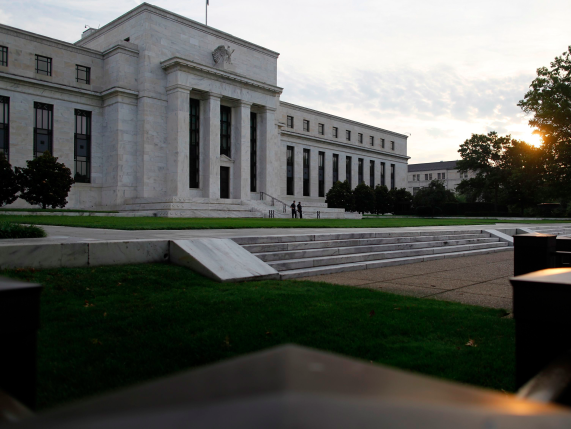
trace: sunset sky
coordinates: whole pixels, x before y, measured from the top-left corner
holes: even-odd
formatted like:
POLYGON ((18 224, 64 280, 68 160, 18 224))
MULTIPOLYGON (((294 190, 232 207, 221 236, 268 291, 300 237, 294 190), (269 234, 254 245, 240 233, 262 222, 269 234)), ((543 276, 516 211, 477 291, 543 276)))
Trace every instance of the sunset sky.
MULTIPOLYGON (((408 153, 411 163, 458 159, 457 147, 473 133, 485 133, 492 130, 531 142, 536 141, 517 103, 524 95, 538 67, 547 66, 571 44, 571 1, 550 0, 536 1, 480 0, 476 2, 431 0, 370 1, 362 0, 210 0, 208 25, 278 52, 278 85, 284 87, 282 100, 409 135, 408 153)), ((0 23, 70 42, 77 41, 86 25, 94 27, 102 26, 141 3, 134 0, 0 0, 0 23)), ((151 3, 203 23, 205 15, 205 0, 156 0, 151 3)))

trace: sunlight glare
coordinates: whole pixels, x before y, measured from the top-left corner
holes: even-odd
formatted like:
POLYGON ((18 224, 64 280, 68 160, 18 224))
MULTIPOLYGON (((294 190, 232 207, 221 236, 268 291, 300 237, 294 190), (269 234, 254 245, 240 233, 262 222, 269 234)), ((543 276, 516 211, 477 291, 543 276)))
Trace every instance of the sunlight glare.
POLYGON ((532 145, 536 147, 540 147, 543 143, 543 141, 540 135, 538 134, 530 134, 529 137, 524 138, 523 140, 532 145))

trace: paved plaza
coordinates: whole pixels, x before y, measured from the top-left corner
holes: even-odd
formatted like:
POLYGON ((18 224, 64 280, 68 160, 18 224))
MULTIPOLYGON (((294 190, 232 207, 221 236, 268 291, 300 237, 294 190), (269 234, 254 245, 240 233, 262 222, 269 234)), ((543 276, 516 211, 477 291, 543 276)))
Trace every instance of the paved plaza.
POLYGON ((508 279, 513 275, 513 252, 502 252, 493 254, 438 260, 398 266, 300 278, 296 280, 309 280, 378 290, 393 293, 418 297, 458 302, 467 304, 512 310, 512 289, 508 279))

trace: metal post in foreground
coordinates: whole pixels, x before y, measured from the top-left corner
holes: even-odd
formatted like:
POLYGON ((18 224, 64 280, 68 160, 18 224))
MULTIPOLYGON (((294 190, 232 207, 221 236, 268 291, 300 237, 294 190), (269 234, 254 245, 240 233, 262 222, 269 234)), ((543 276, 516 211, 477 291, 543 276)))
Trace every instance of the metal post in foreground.
POLYGON ((514 275, 517 276, 544 269, 555 267, 556 236, 550 234, 530 233, 528 234, 520 234, 514 236, 514 275))
POLYGON ((2 347, 0 354, 0 389, 16 399, 29 408, 34 408, 36 399, 36 381, 37 375, 36 360, 37 348, 36 343, 37 331, 39 326, 40 296, 42 285, 24 282, 0 276, 0 340, 2 347))

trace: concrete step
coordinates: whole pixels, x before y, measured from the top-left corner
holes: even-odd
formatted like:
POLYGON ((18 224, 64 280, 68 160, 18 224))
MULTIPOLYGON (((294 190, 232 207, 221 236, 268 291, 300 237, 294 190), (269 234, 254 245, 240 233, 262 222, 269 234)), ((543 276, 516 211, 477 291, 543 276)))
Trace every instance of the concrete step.
POLYGON ((456 240, 461 240, 479 238, 489 238, 490 234, 480 233, 478 234, 460 234, 404 237, 376 238, 359 238, 339 240, 311 241, 305 241, 285 243, 249 244, 244 244, 243 247, 252 253, 281 252, 296 250, 316 249, 340 247, 392 244, 456 240))
POLYGON ((282 280, 298 278, 318 275, 377 268, 402 265, 440 259, 461 257, 466 256, 474 256, 492 253, 508 251, 513 251, 513 247, 504 246, 502 247, 485 248, 473 250, 459 251, 444 253, 395 258, 371 262, 362 262, 305 268, 281 271, 279 276, 282 280))
POLYGON ((129 205, 132 204, 144 204, 167 203, 195 203, 218 204, 235 204, 240 205, 243 200, 237 199, 218 199, 199 197, 181 198, 183 197, 146 197, 142 198, 126 199, 125 204, 129 205))
POLYGON ((160 210, 155 212, 157 217, 184 218, 263 218, 262 214, 257 212, 243 211, 217 210, 168 210, 162 211, 160 210))
POLYGON ((367 254, 379 252, 385 252, 416 249, 439 248, 449 246, 456 246, 480 244, 491 243, 498 243, 498 238, 471 238, 473 239, 438 241, 428 241, 411 243, 389 244, 370 245, 335 247, 304 250, 280 251, 275 251, 264 253, 254 253, 258 258, 265 262, 291 260, 296 259, 315 258, 336 256, 358 254, 367 254))
POLYGON ((482 249, 485 248, 506 247, 508 243, 500 242, 487 243, 437 247, 426 248, 376 252, 370 252, 348 255, 343 255, 320 257, 270 261, 266 263, 278 271, 283 271, 321 266, 346 264, 351 263, 367 262, 386 259, 390 259, 415 256, 421 256, 440 253, 448 253, 482 249))
POLYGON ((118 208, 119 212, 123 210, 128 211, 133 211, 142 210, 146 211, 157 210, 208 210, 231 211, 243 211, 247 212, 252 210, 248 207, 240 204, 227 204, 186 202, 184 203, 157 203, 135 204, 122 205, 118 208))

